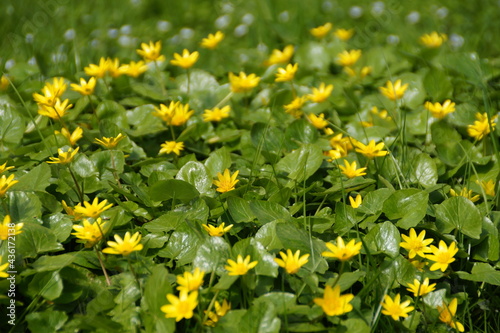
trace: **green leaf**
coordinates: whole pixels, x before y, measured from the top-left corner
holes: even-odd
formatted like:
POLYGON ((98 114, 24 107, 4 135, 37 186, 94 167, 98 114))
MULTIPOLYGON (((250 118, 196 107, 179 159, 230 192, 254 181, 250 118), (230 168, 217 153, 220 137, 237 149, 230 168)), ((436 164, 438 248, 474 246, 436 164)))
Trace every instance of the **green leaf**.
POLYGON ((27 291, 30 296, 34 298, 37 294, 48 300, 54 300, 60 296, 63 290, 63 284, 62 280, 58 271, 54 271, 52 272, 44 272, 38 273, 34 276, 33 280, 29 283, 27 291))
POLYGON ((256 217, 259 224, 264 224, 276 220, 284 219, 287 220, 291 220, 291 216, 289 211, 284 207, 276 203, 267 201, 262 201, 252 200, 249 205, 252 212, 256 217))
POLYGON ((245 222, 251 222, 256 218, 250 206, 250 204, 247 200, 237 197, 230 197, 227 199, 228 209, 230 214, 234 221, 238 223, 245 222))
POLYGON ((44 191, 50 184, 51 170, 48 164, 42 163, 32 169, 27 173, 22 176, 17 180, 20 182, 15 185, 15 191, 44 191))
POLYGON ((303 119, 293 121, 286 129, 285 134, 285 144, 288 149, 294 149, 298 148, 303 144, 310 144, 314 143, 319 139, 318 130, 311 124, 307 120, 303 119))
POLYGON ((279 239, 276 233, 276 227, 277 221, 273 221, 262 226, 257 232, 254 238, 259 242, 269 251, 275 250, 284 248, 283 245, 279 239))
POLYGON ((265 294, 254 300, 253 306, 265 306, 264 303, 272 303, 278 315, 289 314, 291 309, 295 306, 296 302, 296 295, 292 293, 284 292, 271 292, 265 294))
POLYGON ((185 181, 193 185, 197 189, 200 194, 208 196, 213 196, 215 191, 211 188, 213 182, 211 177, 209 177, 206 167, 200 162, 189 161, 180 169, 176 177, 176 179, 185 181))
POLYGON ((201 230, 201 224, 188 221, 184 223, 180 224, 172 234, 164 250, 159 251, 158 255, 162 257, 178 259, 178 265, 184 265, 192 262, 196 255, 199 247, 207 237, 206 232, 201 230))
POLYGON ((436 184, 438 179, 438 174, 436 164, 434 160, 428 154, 422 153, 415 157, 411 164, 413 168, 410 174, 410 181, 419 184, 425 188, 428 188, 436 184))
POLYGON ((4 99, 0 99, 0 146, 6 145, 7 146, 16 146, 20 145, 22 140, 25 129, 25 125, 23 120, 14 110, 14 109, 8 101, 4 99))
POLYGON ((323 44, 317 42, 313 42, 309 41, 300 45, 296 53, 295 62, 300 63, 302 69, 309 71, 313 71, 326 72, 331 61, 331 56, 323 44), (314 59, 314 61, 310 60, 314 59))
POLYGON ((187 221, 199 221, 206 223, 209 213, 209 209, 204 200, 201 199, 194 202, 192 206, 190 206, 179 208, 173 211, 170 211, 156 219, 144 225, 145 229, 151 232, 167 232, 172 230, 176 230, 179 226, 187 221))
POLYGON ((77 154, 72 164, 71 165, 71 169, 79 176, 83 178, 87 178, 90 177, 95 176, 98 174, 96 166, 93 161, 88 158, 85 154, 81 153, 77 154))
POLYGON ((56 237, 53 232, 49 229, 39 225, 30 223, 25 223, 23 227, 23 231, 20 235, 16 236, 16 240, 17 252, 21 255, 27 258, 35 258, 38 254, 63 250, 63 247, 56 241, 56 237))
POLYGON ((397 77, 402 80, 402 84, 408 84, 408 88, 403 96, 402 101, 404 105, 414 109, 418 108, 422 106, 425 100, 426 92, 423 86, 422 79, 422 75, 414 73, 405 73, 397 77))
POLYGON ((382 188, 374 191, 371 191, 363 198, 362 205, 357 209, 361 212, 372 215, 376 215, 381 213, 383 209, 384 202, 389 198, 394 191, 390 189, 386 188, 382 188))
POLYGON ((188 202, 193 199, 199 196, 200 194, 196 188, 191 184, 185 181, 181 180, 174 179, 165 180, 159 181, 149 188, 149 193, 152 200, 157 201, 165 201, 171 199, 179 200, 184 202, 188 202))
POLYGON ((274 164, 281 155, 281 153, 284 148, 285 136, 283 132, 279 129, 275 127, 272 127, 268 124, 260 123, 256 123, 252 126, 251 133, 251 137, 253 145, 257 148, 260 148, 264 152, 273 153, 274 155, 267 154, 266 156, 272 156, 273 158, 269 160, 274 164))
POLYGON ((444 73, 446 72, 433 67, 431 71, 430 69, 424 77, 423 83, 425 90, 432 98, 431 102, 438 102, 442 103, 446 99, 452 96, 453 88, 449 77, 444 73))
POLYGON ((377 253, 384 253, 392 257, 396 257, 399 253, 399 245, 401 241, 399 232, 397 228, 390 222, 385 222, 378 224, 372 228, 364 238, 364 241, 370 250, 372 254, 377 253))
POLYGON ((104 100, 98 105, 96 110, 96 114, 100 121, 106 120, 115 124, 120 128, 127 129, 128 127, 127 119, 126 115, 126 111, 123 106, 113 101, 109 100, 104 100))
POLYGON ((62 311, 50 311, 49 310, 42 312, 33 312, 27 315, 26 318, 30 332, 34 333, 38 333, 55 332, 62 328, 67 321, 68 317, 66 313, 62 311))
POLYGON ((266 303, 262 302, 258 302, 258 304, 251 307, 250 308, 241 319, 239 324, 240 332, 245 333, 277 333, 280 331, 281 323, 280 319, 277 316, 277 312, 273 304, 269 302, 266 303))
POLYGON ((228 243, 221 237, 209 237, 200 245, 198 249, 195 257, 193 261, 193 266, 199 268, 207 273, 214 271, 221 276, 225 271, 224 266, 228 258, 230 258, 230 247, 228 243))
POLYGON ((465 280, 488 283, 493 285, 500 286, 500 272, 497 268, 497 270, 488 264, 486 263, 475 263, 470 274, 466 272, 459 271, 455 273, 462 279, 465 280))
POLYGON ((350 206, 345 204, 342 202, 337 202, 335 206, 335 223, 333 227, 336 233, 337 233, 341 236, 347 233, 353 227, 357 224, 356 210, 350 206))
POLYGON ((57 238, 57 241, 64 242, 70 235, 73 230, 72 228, 74 224, 73 220, 69 216, 65 214, 59 213, 54 214, 50 215, 46 219, 45 225, 47 225, 57 238))
POLYGON ((92 155, 90 159, 95 166, 98 176, 101 181, 107 181, 116 182, 115 175, 114 177, 113 171, 118 175, 123 173, 124 169, 124 155, 122 151, 114 150, 104 150, 106 151, 97 152, 92 155))
POLYGON ((166 295, 172 293, 172 287, 168 277, 168 271, 164 265, 156 265, 151 270, 151 274, 145 282, 144 291, 144 295, 142 298, 141 302, 145 315, 152 317, 153 321, 152 327, 156 327, 156 322, 162 322, 162 326, 168 327, 168 331, 172 333, 175 329, 175 324, 174 320, 165 318, 165 314, 161 310, 161 306, 168 304, 168 300, 166 299, 166 295))
POLYGON ((277 163, 277 169, 288 173, 289 178, 299 183, 306 180, 316 172, 322 164, 324 157, 322 151, 318 146, 310 144, 305 144, 298 149, 287 155, 277 163))
POLYGON ((75 258, 73 254, 67 253, 69 254, 65 254, 54 256, 49 256, 45 255, 36 260, 32 265, 33 269, 37 272, 52 271, 63 269, 62 268, 72 264, 75 258))
POLYGON ((370 325, 369 327, 365 321, 365 320, 357 318, 351 318, 344 321, 341 321, 341 325, 346 328, 346 332, 367 333, 371 332, 370 325))
POLYGON ((34 217, 40 217, 41 213, 42 205, 38 197, 35 193, 31 192, 12 191, 7 193, 9 200, 9 210, 12 220, 18 222, 30 220, 34 217))
POLYGON ((223 173, 224 170, 230 168, 232 162, 230 152, 225 146, 210 153, 210 155, 204 163, 205 166, 210 177, 215 178, 218 172, 223 173))
POLYGON ((479 239, 482 231, 482 216, 477 207, 468 199, 461 196, 447 198, 442 204, 436 206, 436 225, 439 230, 444 233, 450 233, 452 230, 457 229, 464 234, 475 239, 479 239))
POLYGON ((241 240, 234 244, 232 251, 233 259, 234 261, 239 254, 244 258, 248 255, 250 255, 251 261, 258 261, 257 265, 254 269, 256 274, 260 275, 264 275, 273 277, 277 277, 278 273, 278 266, 275 262, 273 256, 268 253, 262 244, 253 238, 247 238, 241 240))
POLYGON ((428 193, 424 191, 416 189, 405 189, 394 192, 383 204, 383 211, 389 219, 400 219, 396 226, 407 229, 414 227, 425 217, 427 209, 427 204, 429 197, 428 193))

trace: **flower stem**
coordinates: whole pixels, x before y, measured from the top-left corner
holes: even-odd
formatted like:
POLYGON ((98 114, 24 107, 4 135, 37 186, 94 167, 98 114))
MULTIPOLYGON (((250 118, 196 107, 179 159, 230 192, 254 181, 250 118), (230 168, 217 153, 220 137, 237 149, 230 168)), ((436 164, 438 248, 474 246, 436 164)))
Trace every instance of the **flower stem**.
POLYGON ((106 281, 108 286, 111 286, 111 282, 106 270, 106 269, 102 260, 99 250, 98 251, 97 247, 94 247, 95 251, 96 251, 97 257, 101 266, 103 272, 105 276, 106 281))
POLYGON ((83 193, 73 172, 70 166, 68 164, 68 169, 73 180, 76 186, 76 191, 79 197, 81 205, 84 201, 83 193))
POLYGON ((214 106, 214 108, 218 108, 227 102, 232 96, 233 95, 233 91, 230 91, 221 101, 214 106))

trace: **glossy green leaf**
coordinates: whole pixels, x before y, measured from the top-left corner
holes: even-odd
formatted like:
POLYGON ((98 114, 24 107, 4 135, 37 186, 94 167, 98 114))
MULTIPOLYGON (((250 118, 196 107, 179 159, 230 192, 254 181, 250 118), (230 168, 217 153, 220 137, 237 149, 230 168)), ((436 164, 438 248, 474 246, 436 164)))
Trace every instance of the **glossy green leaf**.
POLYGON ((41 163, 30 171, 17 179, 20 182, 16 184, 14 189, 18 191, 44 191, 50 185, 51 171, 49 165, 46 163, 41 163))
POLYGON ((10 215, 12 220, 16 222, 26 221, 31 219, 34 217, 41 217, 42 204, 37 196, 34 192, 21 192, 13 191, 7 193, 9 200, 9 209, 10 215))
POLYGON ((193 199, 199 196, 200 194, 194 185, 182 180, 171 179, 159 181, 149 188, 149 193, 152 200, 157 201, 165 201, 170 199, 179 200, 184 202, 188 202, 193 199))
POLYGON ((231 156, 229 150, 225 147, 220 148, 220 149, 213 151, 204 163, 205 166, 210 177, 215 178, 220 171, 221 175, 225 169, 229 169, 231 165, 232 161, 231 160, 231 156))
POLYGON ((415 157, 412 163, 412 171, 410 175, 410 180, 426 188, 430 187, 436 184, 438 179, 438 174, 436 164, 434 160, 427 154, 421 153, 415 157))
POLYGON ((68 316, 65 312, 61 311, 45 311, 41 312, 33 312, 27 315, 26 318, 30 332, 35 333, 55 332, 61 329, 68 320, 68 316))
POLYGON ((193 185, 200 194, 208 196, 213 196, 214 192, 212 186, 213 180, 208 174, 206 167, 202 163, 198 162, 190 161, 185 164, 179 171, 176 177, 176 179, 185 181, 193 185))
POLYGON ((229 197, 227 200, 229 212, 234 221, 239 223, 242 222, 249 222, 253 221, 256 217, 252 210, 250 204, 247 200, 237 197, 229 197))
POLYGON ((50 229, 33 223, 25 223, 23 227, 23 231, 20 235, 16 236, 16 252, 25 257, 30 258, 35 258, 37 254, 52 252, 63 250, 63 248, 60 243, 58 243, 55 235, 50 229))
POLYGON ((224 267, 227 263, 227 259, 230 258, 230 247, 228 243, 221 237, 210 237, 205 239, 203 243, 199 247, 196 254, 195 258, 193 260, 193 266, 199 268, 207 273, 210 273, 215 270, 217 274, 223 274, 225 271, 224 267))
POLYGON ((172 287, 168 277, 168 270, 162 265, 156 265, 151 270, 151 274, 147 280, 144 287, 144 294, 140 303, 144 306, 144 311, 147 315, 152 317, 151 327, 159 327, 159 322, 161 322, 161 326, 168 329, 169 332, 173 332, 175 327, 174 320, 165 318, 165 313, 161 311, 161 306, 168 304, 166 297, 167 294, 172 293, 172 287))
POLYGON ((425 216, 427 209, 427 205, 429 196, 427 192, 416 189, 406 189, 394 192, 384 203, 383 207, 383 211, 388 218, 392 220, 395 219, 399 219, 396 226, 406 229, 417 226, 425 216))
POLYGON ((63 284, 62 280, 58 271, 53 271, 51 272, 45 272, 37 273, 29 284, 27 290, 28 294, 34 297, 38 295, 48 300, 54 300, 60 296, 63 290, 63 284))
POLYGON ((384 253, 392 257, 396 257, 399 253, 400 244, 401 240, 399 230, 390 222, 384 222, 379 224, 372 228, 364 238, 364 241, 370 250, 372 254, 379 253, 384 253))
POLYGON ((472 269, 470 274, 466 272, 461 272, 463 271, 456 272, 459 277, 464 280, 483 282, 494 285, 500 286, 500 271, 494 268, 486 263, 475 263, 472 269))
POLYGON ((304 180, 306 180, 316 172, 322 164, 324 157, 322 151, 318 146, 310 144, 305 144, 298 149, 287 155, 277 163, 277 169, 288 173, 288 177, 293 180, 300 183, 304 180))
POLYGON ((437 217, 436 225, 441 232, 446 233, 450 233, 452 230, 457 229, 464 234, 472 238, 477 239, 480 237, 482 228, 482 219, 481 214, 477 208, 469 199, 459 196, 455 197, 451 197, 447 199, 439 205, 436 205, 436 219, 437 217))

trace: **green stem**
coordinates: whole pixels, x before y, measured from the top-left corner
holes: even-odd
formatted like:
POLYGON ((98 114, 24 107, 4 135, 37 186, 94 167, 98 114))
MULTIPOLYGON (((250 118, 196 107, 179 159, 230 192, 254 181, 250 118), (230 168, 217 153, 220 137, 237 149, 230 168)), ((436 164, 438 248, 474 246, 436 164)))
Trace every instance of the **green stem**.
POLYGON ((233 93, 233 91, 230 91, 221 101, 214 106, 214 110, 216 108, 222 107, 221 106, 224 104, 232 97, 233 93))
POLYGON ((73 172, 70 166, 68 164, 68 169, 73 180, 76 186, 76 191, 80 199, 80 203, 83 204, 84 200, 83 193, 73 172))
MULTIPOLYGON (((99 251, 97 248, 98 247, 94 247, 95 250, 97 255, 98 260, 100 264, 106 280, 107 285, 110 286, 111 286, 111 282, 106 270, 105 266, 103 262, 99 251)), ((102 231, 101 232, 102 234, 102 231)))

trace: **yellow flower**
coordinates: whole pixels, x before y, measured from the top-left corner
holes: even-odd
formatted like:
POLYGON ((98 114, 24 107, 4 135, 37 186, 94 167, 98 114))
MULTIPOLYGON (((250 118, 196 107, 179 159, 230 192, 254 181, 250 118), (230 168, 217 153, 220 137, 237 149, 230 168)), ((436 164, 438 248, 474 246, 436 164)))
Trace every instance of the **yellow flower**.
POLYGON ((325 155, 329 157, 328 161, 331 162, 334 160, 347 156, 347 153, 344 148, 343 148, 339 146, 334 149, 328 151, 324 153, 325 155))
POLYGON ((343 52, 338 54, 338 58, 337 63, 345 67, 350 67, 354 65, 359 59, 361 57, 362 51, 360 50, 353 50, 349 51, 345 50, 343 52))
POLYGON ((354 33, 354 29, 336 29, 334 33, 334 35, 338 38, 343 41, 347 41, 348 40, 352 37, 354 33))
POLYGON ((170 125, 177 126, 181 126, 185 124, 190 118, 194 113, 194 111, 193 110, 189 110, 189 104, 185 104, 185 105, 179 103, 172 116, 170 120, 170 125))
POLYGON ((199 289, 203 283, 205 272, 196 267, 193 272, 194 273, 188 272, 184 272, 183 275, 178 275, 176 279, 178 285, 176 290, 188 292, 199 289))
POLYGON ((328 32, 332 29, 332 24, 328 22, 328 23, 325 24, 321 26, 319 26, 315 28, 310 29, 310 32, 313 36, 317 38, 321 38, 325 37, 328 32))
POLYGON ((226 228, 224 222, 223 222, 218 226, 216 227, 211 225, 205 224, 202 225, 203 228, 207 231, 210 236, 212 236, 217 237, 215 236, 221 237, 233 227, 233 224, 229 225, 226 228))
POLYGON ((99 65, 91 64, 87 67, 84 68, 85 73, 90 76, 92 77, 101 78, 105 76, 108 71, 109 64, 108 60, 102 57, 101 57, 99 61, 99 65))
POLYGON ((171 121, 171 120, 181 102, 177 102, 171 101, 169 105, 170 106, 163 105, 165 104, 160 104, 160 108, 154 107, 155 111, 153 113, 154 116, 158 117, 167 123, 167 125, 170 125, 171 121))
POLYGON ((326 101, 327 99, 331 94, 334 88, 335 87, 331 84, 327 86, 326 87, 325 83, 321 83, 319 87, 320 88, 312 88, 312 94, 307 95, 307 98, 311 101, 315 103, 320 103, 326 101))
POLYGON ((228 303, 226 299, 224 299, 221 305, 218 301, 215 301, 215 312, 211 311, 207 312, 205 311, 207 314, 208 319, 204 322, 204 325, 215 327, 215 325, 219 320, 222 317, 231 309, 231 303, 228 303))
POLYGON ((324 129, 327 125, 328 127, 328 121, 324 119, 324 114, 322 113, 318 116, 314 115, 316 114, 310 113, 312 114, 307 115, 307 117, 309 121, 312 125, 318 129, 324 129))
POLYGON ((7 240, 9 236, 14 236, 19 234, 23 231, 21 230, 24 224, 23 223, 19 223, 17 224, 11 223, 11 219, 10 215, 6 215, 3 220, 3 224, 0 224, 0 240, 7 240))
POLYGON ((6 191, 17 183, 19 182, 16 180, 14 180, 14 176, 13 174, 8 177, 8 179, 4 174, 0 179, 0 198, 5 196, 6 191))
POLYGON ((315 298, 313 301, 322 308, 325 313, 329 316, 339 316, 352 311, 353 307, 349 302, 354 298, 354 294, 350 294, 340 295, 340 285, 337 284, 333 289, 328 285, 325 286, 323 298, 315 298))
POLYGON ((283 50, 283 51, 276 49, 274 49, 268 59, 263 63, 267 66, 270 66, 275 64, 284 63, 288 63, 291 59, 294 53, 294 46, 292 45, 287 45, 283 50))
POLYGON ((239 72, 239 76, 235 76, 231 71, 229 74, 229 80, 232 91, 236 93, 249 91, 258 85, 261 77, 258 77, 254 74, 249 74, 248 76, 243 72, 239 72))
POLYGON ((159 154, 169 154, 173 152, 177 155, 180 155, 180 151, 184 150, 184 144, 183 142, 169 141, 165 141, 165 143, 161 144, 161 148, 159 152, 159 154))
POLYGON ((108 64, 107 70, 111 77, 115 78, 120 76, 123 74, 122 69, 124 68, 120 67, 120 63, 118 58, 110 59, 112 58, 108 58, 105 60, 109 63, 108 64))
POLYGON ((477 120, 475 121, 473 125, 469 125, 467 130, 469 135, 477 140, 480 140, 490 133, 490 131, 495 129, 496 123, 497 115, 493 116, 489 122, 487 113, 482 114, 478 112, 475 116, 477 120))
POLYGON ((58 164, 67 164, 71 162, 77 153, 79 149, 79 147, 77 147, 74 151, 73 148, 69 148, 65 153, 60 147, 58 150, 58 156, 57 158, 53 157, 49 157, 50 160, 51 158, 51 161, 47 161, 47 163, 58 164))
POLYGON ((481 187, 484 191, 485 194, 494 197, 495 195, 495 182, 492 180, 488 180, 490 181, 480 181, 482 182, 476 181, 477 184, 481 186, 481 187))
POLYGON ((298 250, 293 254, 291 250, 287 248, 286 254, 280 250, 281 259, 276 257, 274 260, 278 265, 286 270, 288 274, 294 274, 298 272, 301 267, 307 263, 309 258, 310 254, 305 254, 300 257, 300 250, 298 250))
POLYGON ((6 91, 9 85, 9 80, 6 75, 2 75, 0 78, 0 91, 6 91))
POLYGON ((14 168, 15 167, 11 166, 7 167, 7 162, 6 162, 2 165, 0 165, 0 174, 4 172, 14 168))
POLYGON ((407 290, 413 293, 415 297, 419 296, 423 296, 435 290, 436 283, 429 285, 429 278, 425 278, 422 284, 418 279, 414 279, 414 280, 413 284, 409 283, 408 286, 407 290))
POLYGON ((74 225, 73 228, 75 232, 71 234, 79 239, 77 242, 84 243, 86 248, 92 247, 100 241, 103 237, 106 232, 106 222, 101 220, 101 218, 97 218, 95 222, 91 223, 86 219, 83 220, 83 225, 74 225))
POLYGON ((348 244, 345 244, 342 238, 339 235, 337 238, 337 246, 332 243, 328 242, 325 244, 330 251, 325 251, 321 254, 325 257, 330 258, 336 258, 341 261, 346 261, 359 254, 362 244, 361 242, 356 243, 353 238, 348 244))
POLYGON ((388 295, 384 295, 384 301, 382 304, 383 309, 382 314, 390 316, 396 321, 398 321, 400 316, 404 318, 408 317, 408 313, 412 311, 415 307, 409 305, 411 301, 410 300, 400 303, 400 294, 397 294, 393 299, 388 295))
POLYGON ((284 105, 285 112, 291 115, 296 118, 300 118, 302 114, 302 110, 301 110, 307 99, 306 95, 301 97, 296 97, 291 103, 284 105))
POLYGON ((56 98, 62 96, 62 95, 66 90, 67 86, 65 82, 64 78, 60 77, 61 78, 53 78, 53 79, 52 83, 47 82, 46 85, 47 89, 49 89, 53 94, 56 98))
POLYGON ((439 312, 439 319, 451 327, 459 331, 460 332, 464 332, 464 326, 459 322, 455 320, 454 319, 457 309, 457 300, 455 297, 447 306, 447 304, 443 302, 441 306, 437 306, 437 308, 439 312))
POLYGON ((455 261, 454 255, 458 252, 458 248, 456 246, 455 242, 452 242, 448 248, 444 241, 440 240, 439 244, 439 248, 432 245, 430 246, 432 254, 425 257, 435 263, 430 267, 431 272, 439 269, 443 272, 446 270, 449 264, 455 261))
POLYGON ((295 65, 289 64, 285 67, 287 68, 278 68, 275 81, 278 82, 285 82, 293 80, 294 77, 298 69, 298 63, 294 64, 295 65))
POLYGON ((377 144, 376 145, 374 140, 371 140, 368 145, 365 145, 359 141, 355 142, 355 146, 357 147, 355 151, 360 153, 366 157, 368 158, 381 157, 386 155, 390 152, 382 150, 384 148, 384 144, 385 143, 381 142, 377 144))
POLYGON ((361 121, 360 123, 362 127, 369 128, 367 127, 372 127, 375 125, 371 122, 365 121, 361 121))
POLYGON ((237 261, 235 262, 234 260, 230 259, 227 260, 228 265, 225 266, 225 269, 230 273, 227 275, 233 276, 244 275, 251 269, 255 267, 258 263, 258 261, 256 261, 250 262, 250 255, 246 255, 245 259, 240 255, 237 256, 237 261))
POLYGON ((136 50, 139 55, 143 57, 146 62, 155 61, 161 61, 166 60, 164 56, 160 54, 161 50, 161 41, 156 41, 158 42, 154 43, 150 40, 149 44, 143 43, 141 43, 141 49, 136 50))
MULTIPOLYGON (((9 266, 9 264, 8 262, 4 264, 0 264, 0 274, 0 278, 5 278, 9 277, 9 274, 5 272, 9 266)), ((0 263, 2 262, 2 256, 0 256, 0 263)))
POLYGON ((408 257, 411 259, 417 255, 423 258, 426 258, 426 253, 430 253, 431 249, 427 246, 433 242, 433 239, 425 239, 426 230, 422 230, 418 236, 417 235, 415 229, 411 227, 409 234, 409 236, 405 235, 401 235, 404 241, 400 243, 400 246, 409 251, 408 257))
POLYGON ((71 88, 75 91, 85 96, 90 95, 93 93, 96 85, 96 81, 95 77, 91 77, 88 81, 88 83, 85 79, 81 78, 80 79, 80 85, 76 84, 70 84, 71 88))
POLYGON ((120 133, 115 137, 102 137, 102 139, 95 139, 94 142, 99 144, 108 149, 112 149, 115 148, 120 141, 126 137, 120 133))
POLYGON ((235 189, 235 187, 236 183, 240 181, 236 179, 239 173, 239 170, 235 171, 231 176, 229 169, 225 169, 224 173, 222 175, 219 171, 217 174, 218 180, 214 180, 213 182, 217 187, 216 191, 221 192, 219 193, 224 193, 235 189))
POLYGON ((170 61, 171 64, 186 69, 191 68, 197 61, 199 56, 199 52, 195 51, 191 53, 186 49, 184 49, 182 53, 182 57, 180 54, 176 53, 174 55, 174 59, 170 61))
POLYGON ((419 39, 422 44, 428 48, 437 48, 441 46, 443 42, 447 41, 447 36, 444 34, 438 34, 438 33, 434 31, 433 33, 427 34, 422 35, 419 39))
POLYGON ((359 74, 360 78, 363 78, 370 74, 372 71, 372 67, 370 66, 363 66, 359 74))
POLYGON ((113 206, 113 204, 106 205, 108 201, 106 200, 99 202, 98 198, 97 197, 95 197, 91 205, 88 201, 84 201, 84 207, 82 207, 80 203, 76 206, 74 207, 74 211, 75 215, 88 217, 91 218, 95 218, 99 217, 102 213, 113 206))
POLYGON ((132 77, 136 78, 148 70, 148 66, 146 65, 144 61, 140 61, 136 62, 132 61, 128 64, 123 64, 120 68, 121 73, 132 77))
POLYGON ((432 113, 432 116, 438 119, 443 119, 446 115, 455 111, 455 103, 448 99, 442 104, 441 104, 437 102, 433 104, 434 103, 428 102, 430 101, 425 102, 424 107, 432 113))
POLYGON ((132 237, 128 231, 127 231, 123 239, 118 235, 115 234, 114 237, 115 241, 108 241, 107 243, 109 247, 102 250, 103 253, 112 254, 121 254, 127 257, 131 253, 135 251, 139 251, 143 249, 143 245, 139 244, 142 237, 138 231, 132 237))
POLYGON ((340 165, 339 164, 339 168, 342 170, 342 174, 349 178, 354 178, 360 176, 366 175, 366 172, 364 172, 367 168, 365 167, 361 168, 357 168, 357 164, 355 160, 350 165, 348 161, 344 159, 344 166, 340 165))
POLYGON ((228 118, 231 110, 231 107, 228 105, 221 108, 217 108, 217 107, 211 110, 207 109, 204 111, 203 118, 204 122, 209 122, 211 121, 215 122, 219 122, 223 119, 228 118))
POLYGON ((67 138, 71 146, 74 146, 77 142, 79 140, 83 137, 83 132, 82 128, 78 127, 71 133, 65 128, 62 128, 61 131, 55 131, 55 134, 60 134, 67 138))
POLYGON ((220 42, 224 39, 224 35, 225 34, 220 31, 218 31, 214 34, 209 34, 208 37, 202 39, 202 42, 200 43, 201 47, 203 47, 212 50, 216 48, 220 42))
POLYGON ((379 111, 377 107, 375 106, 369 111, 373 114, 376 115, 382 119, 385 119, 389 121, 392 120, 392 117, 388 116, 388 111, 384 109, 384 110, 379 111))
POLYGON ((333 149, 341 149, 345 151, 348 151, 353 149, 354 148, 352 144, 353 142, 357 142, 352 138, 346 137, 344 138, 342 133, 339 133, 328 140, 333 149))
POLYGON ((418 270, 422 272, 424 267, 428 264, 426 261, 414 260, 409 260, 410 263, 418 270))
POLYGON ((352 207, 353 208, 355 209, 359 207, 362 203, 362 198, 360 194, 357 194, 356 198, 354 199, 350 196, 349 195, 349 200, 352 207))
POLYGON ((468 190, 467 187, 463 187, 459 194, 454 189, 450 189, 449 194, 450 192, 450 195, 455 197, 460 196, 464 197, 468 199, 473 202, 475 202, 479 200, 480 199, 480 195, 473 195, 473 191, 472 190, 468 190))
POLYGON ((60 119, 65 116, 65 115, 68 111, 73 105, 72 104, 68 104, 69 100, 67 99, 62 102, 58 97, 54 105, 55 106, 39 105, 42 107, 38 111, 39 114, 45 116, 49 117, 56 120, 60 119))
POLYGON ((183 319, 189 319, 193 317, 193 310, 197 307, 198 303, 198 291, 194 291, 190 293, 184 291, 180 293, 179 297, 177 297, 173 294, 167 294, 166 297, 170 304, 164 305, 161 307, 161 311, 165 313, 165 318, 175 318, 176 322, 178 322, 183 319))
POLYGON ((402 82, 399 78, 394 84, 390 81, 386 81, 386 87, 379 87, 380 92, 385 96, 390 99, 394 101, 402 98, 404 94, 408 87, 407 83, 403 85, 402 86, 402 82))
POLYGON ((38 93, 33 93, 33 98, 36 103, 41 107, 46 106, 50 107, 54 106, 58 99, 56 92, 52 90, 52 86, 46 85, 42 88, 42 91, 43 95, 38 93))

